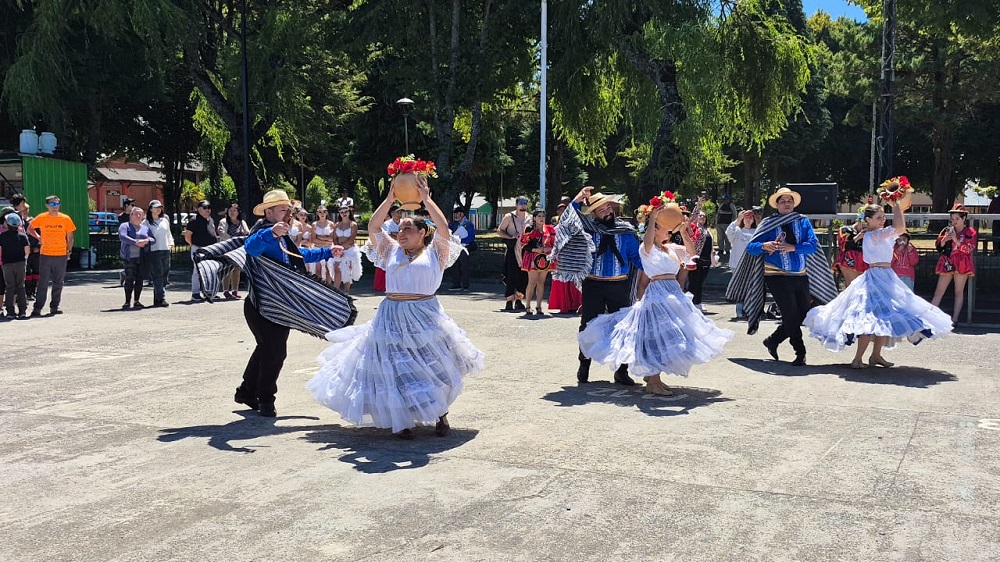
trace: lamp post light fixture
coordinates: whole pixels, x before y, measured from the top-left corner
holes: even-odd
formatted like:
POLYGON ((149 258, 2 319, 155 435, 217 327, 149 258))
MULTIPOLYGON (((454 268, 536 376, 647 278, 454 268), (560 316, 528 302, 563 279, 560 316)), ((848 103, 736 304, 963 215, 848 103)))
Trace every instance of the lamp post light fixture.
POLYGON ((404 131, 405 153, 407 156, 410 152, 408 146, 408 115, 412 109, 414 102, 410 99, 405 97, 400 99, 395 103, 399 106, 404 118, 404 131))

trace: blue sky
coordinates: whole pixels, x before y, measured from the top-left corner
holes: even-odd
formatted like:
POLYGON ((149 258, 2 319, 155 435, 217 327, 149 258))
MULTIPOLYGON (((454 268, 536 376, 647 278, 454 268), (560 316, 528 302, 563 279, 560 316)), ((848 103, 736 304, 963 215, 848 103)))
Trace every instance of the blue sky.
POLYGON ((850 4, 845 0, 803 0, 803 6, 805 14, 808 17, 821 10, 830 14, 835 19, 840 16, 844 16, 855 20, 864 21, 867 19, 862 9, 857 6, 850 4))

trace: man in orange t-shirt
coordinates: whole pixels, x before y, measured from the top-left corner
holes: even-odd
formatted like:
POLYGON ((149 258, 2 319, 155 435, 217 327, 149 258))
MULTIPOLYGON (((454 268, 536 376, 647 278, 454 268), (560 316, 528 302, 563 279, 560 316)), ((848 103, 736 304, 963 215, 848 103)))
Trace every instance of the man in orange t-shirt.
POLYGON ((71 256, 74 239, 75 224, 69 216, 60 212, 60 197, 52 195, 46 198, 47 213, 39 215, 32 220, 29 234, 41 242, 39 262, 39 280, 35 303, 30 317, 40 317, 47 300, 48 286, 50 279, 52 282, 52 298, 50 306, 50 315, 61 314, 60 303, 67 263, 71 256))

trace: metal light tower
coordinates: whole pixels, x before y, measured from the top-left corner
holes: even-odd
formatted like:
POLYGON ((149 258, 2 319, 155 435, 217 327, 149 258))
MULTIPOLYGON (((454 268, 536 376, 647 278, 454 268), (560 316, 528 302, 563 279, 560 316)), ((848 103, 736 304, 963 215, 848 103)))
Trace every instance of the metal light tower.
POLYGON ((893 115, 895 90, 894 83, 895 35, 896 25, 896 0, 883 0, 884 20, 882 39, 882 57, 880 81, 881 85, 880 106, 880 123, 879 138, 877 144, 879 176, 875 179, 875 184, 893 176, 894 145, 893 138, 894 119, 893 115))
POLYGON ((540 144, 539 167, 539 185, 540 205, 542 209, 546 209, 546 168, 547 138, 547 0, 541 0, 541 33, 540 56, 540 144))
POLYGON ((408 116, 414 103, 411 99, 405 97, 400 99, 395 103, 399 106, 404 118, 404 131, 405 153, 406 155, 410 154, 408 146, 408 116))
POLYGON ((251 189, 250 142, 249 93, 246 36, 246 21, 247 17, 246 0, 242 0, 241 7, 241 70, 242 74, 243 118, 242 126, 243 132, 243 171, 246 184, 240 203, 242 209, 251 209, 251 189))

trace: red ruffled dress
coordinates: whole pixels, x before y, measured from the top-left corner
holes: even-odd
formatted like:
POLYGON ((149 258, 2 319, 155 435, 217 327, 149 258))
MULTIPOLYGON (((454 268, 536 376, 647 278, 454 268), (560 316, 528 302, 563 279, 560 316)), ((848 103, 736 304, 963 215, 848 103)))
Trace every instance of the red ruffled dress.
POLYGON ((840 269, 845 267, 863 274, 870 266, 863 259, 862 243, 854 241, 855 231, 851 227, 842 227, 838 234, 838 242, 839 252, 837 257, 832 266, 832 268, 835 274, 841 274, 840 269))
POLYGON ((939 275, 959 274, 973 276, 975 275, 975 266, 973 256, 977 241, 977 232, 968 226, 957 235, 959 242, 957 247, 948 235, 948 228, 941 231, 936 242, 936 247, 940 255, 935 271, 939 275))
POLYGON ((521 236, 522 254, 521 269, 525 271, 546 271, 555 270, 556 266, 556 261, 549 261, 546 253, 539 253, 531 251, 534 248, 540 248, 550 253, 555 244, 555 230, 553 226, 549 225, 545 225, 543 230, 534 229, 530 232, 521 236))

